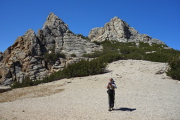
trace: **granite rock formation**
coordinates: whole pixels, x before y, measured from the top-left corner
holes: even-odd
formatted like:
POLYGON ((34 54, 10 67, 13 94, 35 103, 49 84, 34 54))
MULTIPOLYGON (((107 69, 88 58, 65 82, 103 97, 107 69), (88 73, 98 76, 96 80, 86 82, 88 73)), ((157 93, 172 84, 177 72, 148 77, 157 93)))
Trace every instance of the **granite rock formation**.
POLYGON ((150 44, 154 43, 159 44, 164 44, 164 42, 160 41, 161 40, 151 38, 151 37, 146 34, 139 34, 138 31, 131 27, 124 21, 117 17, 115 17, 111 19, 110 22, 107 23, 103 26, 105 27, 94 28, 91 30, 88 36, 91 41, 97 41, 101 42, 107 40, 113 41, 111 40, 113 40, 121 42, 134 42, 138 43, 141 42, 145 42, 150 44))

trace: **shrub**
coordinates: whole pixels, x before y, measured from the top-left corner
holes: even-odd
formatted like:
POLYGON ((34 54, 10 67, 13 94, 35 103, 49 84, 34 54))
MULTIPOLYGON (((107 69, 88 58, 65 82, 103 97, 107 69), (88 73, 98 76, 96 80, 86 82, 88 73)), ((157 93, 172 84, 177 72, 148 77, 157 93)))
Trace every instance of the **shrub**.
POLYGON ((168 62, 170 68, 167 72, 167 75, 172 77, 173 79, 180 80, 180 58, 176 58, 172 59, 172 60, 168 62))
MULTIPOLYGON (((50 53, 46 52, 44 55, 43 60, 44 58, 45 62, 49 63, 53 62, 51 63, 56 63, 54 62, 60 58, 65 58, 66 57, 65 54, 61 53, 56 53, 55 50, 55 45, 53 45, 49 50, 52 52, 50 53)), ((71 31, 70 30, 70 32, 71 32, 71 31)))
POLYGON ((71 57, 76 57, 76 54, 71 54, 71 57))
POLYGON ((71 30, 68 30, 67 33, 71 33, 74 34, 71 30))
POLYGON ((90 60, 92 61, 87 60, 83 60, 76 62, 78 63, 74 63, 70 65, 69 65, 62 70, 59 71, 51 74, 51 75, 45 78, 41 81, 39 80, 33 81, 28 77, 24 78, 22 81, 22 82, 17 81, 10 87, 15 88, 26 87, 40 84, 41 83, 45 83, 50 82, 64 78, 68 78, 77 77, 85 76, 99 74, 103 73, 107 65, 107 64, 103 59, 99 58, 98 59, 90 60))
POLYGON ((89 38, 88 37, 81 34, 77 34, 77 36, 87 40, 89 40, 89 38))
POLYGON ((28 77, 24 77, 26 78, 23 78, 22 82, 18 81, 15 81, 11 87, 12 88, 19 88, 24 87, 33 86, 33 81, 28 77))
POLYGON ((66 55, 62 53, 56 53, 57 57, 62 58, 66 58, 66 55))
POLYGON ((142 48, 146 48, 150 46, 148 43, 140 42, 139 43, 139 47, 142 48))
POLYGON ((156 52, 154 53, 146 54, 145 56, 145 60, 147 60, 157 62, 168 62, 170 58, 169 58, 167 54, 163 53, 156 52))
POLYGON ((86 54, 81 55, 84 57, 93 58, 94 58, 102 56, 104 53, 103 51, 95 51, 94 53, 86 54))
POLYGON ((89 61, 90 60, 85 61, 87 60, 82 60, 77 62, 77 63, 72 64, 63 69, 60 73, 63 73, 64 76, 63 77, 69 78, 74 77, 78 77, 97 74, 103 73, 107 64, 106 63, 101 61, 101 59, 96 59, 89 61))
POLYGON ((140 60, 144 59, 144 58, 143 54, 135 52, 134 53, 128 54, 125 55, 125 59, 129 59, 140 60))
POLYGON ((130 48, 126 47, 122 47, 120 50, 121 54, 130 54, 130 48))
POLYGON ((92 42, 95 43, 97 45, 101 45, 101 43, 97 41, 92 42))
POLYGON ((49 62, 53 62, 53 63, 60 58, 65 58, 66 57, 65 54, 61 53, 57 53, 51 52, 53 53, 46 53, 44 56, 44 60, 49 63, 49 62))
POLYGON ((124 59, 124 58, 121 54, 113 53, 108 53, 110 54, 106 54, 98 58, 99 60, 100 58, 103 62, 108 63, 115 61, 124 59))

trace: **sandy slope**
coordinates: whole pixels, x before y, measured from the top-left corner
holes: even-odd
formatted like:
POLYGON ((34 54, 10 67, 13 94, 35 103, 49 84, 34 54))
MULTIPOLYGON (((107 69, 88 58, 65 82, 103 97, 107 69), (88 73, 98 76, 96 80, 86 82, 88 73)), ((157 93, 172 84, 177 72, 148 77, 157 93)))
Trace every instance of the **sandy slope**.
POLYGON ((100 75, 69 79, 65 79, 58 81, 34 87, 13 90, 5 93, 0 93, 0 101, 12 101, 10 102, 0 102, 0 119, 5 120, 73 120, 180 120, 180 82, 178 81, 172 80, 165 75, 165 73, 161 74, 155 74, 157 71, 166 69, 166 64, 162 63, 158 63, 145 61, 131 60, 126 61, 122 60, 109 64, 108 69, 110 72, 100 75), (118 87, 116 90, 116 99, 115 110, 111 112, 108 111, 108 100, 106 90, 106 85, 110 76, 116 78, 116 83, 118 87))

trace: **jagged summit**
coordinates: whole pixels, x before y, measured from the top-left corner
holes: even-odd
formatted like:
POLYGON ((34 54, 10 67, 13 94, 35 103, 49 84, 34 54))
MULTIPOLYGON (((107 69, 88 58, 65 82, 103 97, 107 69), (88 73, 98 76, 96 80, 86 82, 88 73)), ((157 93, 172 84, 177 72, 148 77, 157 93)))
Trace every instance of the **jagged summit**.
POLYGON ((28 38, 31 37, 31 38, 36 36, 35 31, 32 29, 30 29, 27 31, 26 32, 24 35, 24 37, 28 38))
MULTIPOLYGON (((50 13, 47 18, 46 22, 44 24, 42 29, 39 29, 37 34, 31 29, 30 29, 22 36, 18 37, 14 44, 7 49, 6 49, 4 53, 0 53, 0 82, 4 85, 9 85, 15 80, 20 81, 27 76, 31 78, 29 79, 36 80, 40 80, 42 79, 51 73, 58 70, 62 69, 69 64, 80 60, 85 58, 80 57, 84 54, 89 53, 93 53, 93 52, 101 49, 101 46, 99 46, 72 33, 68 31, 70 31, 67 24, 66 24, 59 18, 53 13, 50 13), (53 61, 49 62, 47 61, 45 56, 49 53, 53 52, 51 51, 55 51, 55 53, 65 54, 66 58, 61 57, 63 56, 59 56, 53 61), (77 57, 71 57, 72 54, 77 57)), ((47 58, 50 59, 52 58, 47 58)))
POLYGON ((135 43, 142 42, 146 42, 151 44, 152 43, 163 44, 165 43, 157 39, 153 39, 149 36, 145 34, 139 34, 139 32, 132 27, 131 27, 124 21, 117 17, 115 17, 111 19, 110 22, 107 23, 103 26, 105 27, 94 28, 91 30, 88 36, 91 41, 100 41, 111 40, 109 41, 115 40, 121 42, 137 42, 135 43))
POLYGON ((123 20, 121 19, 117 16, 116 16, 112 18, 111 17, 110 22, 112 22, 116 21, 121 22, 128 25, 129 27, 128 23, 127 23, 123 20))
POLYGON ((46 22, 44 24, 42 29, 45 29, 47 27, 51 29, 56 29, 62 31, 60 32, 65 32, 69 29, 67 24, 66 24, 57 16, 53 13, 51 12, 48 16, 46 22))

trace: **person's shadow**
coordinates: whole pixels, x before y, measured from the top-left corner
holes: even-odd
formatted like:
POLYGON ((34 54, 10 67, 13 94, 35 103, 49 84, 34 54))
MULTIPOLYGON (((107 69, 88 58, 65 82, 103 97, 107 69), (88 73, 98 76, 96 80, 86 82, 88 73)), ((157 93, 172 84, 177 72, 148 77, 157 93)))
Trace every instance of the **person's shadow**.
POLYGON ((136 110, 136 108, 132 108, 122 107, 118 109, 112 109, 115 111, 127 111, 131 112, 136 110))

